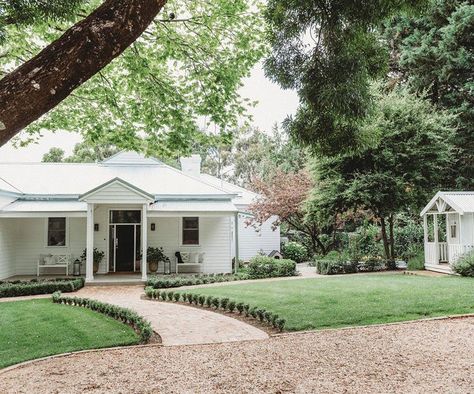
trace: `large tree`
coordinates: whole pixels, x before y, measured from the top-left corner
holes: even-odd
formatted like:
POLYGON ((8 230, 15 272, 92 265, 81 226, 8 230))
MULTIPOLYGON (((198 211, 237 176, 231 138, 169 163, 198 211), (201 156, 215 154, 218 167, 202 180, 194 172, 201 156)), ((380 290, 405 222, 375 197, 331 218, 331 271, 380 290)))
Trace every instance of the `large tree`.
POLYGON ((354 208, 367 210, 372 213, 381 230, 386 259, 392 260, 396 259, 394 240, 394 225, 397 213, 410 212, 416 214, 443 182, 452 158, 452 147, 449 141, 454 131, 452 115, 439 110, 428 101, 410 94, 406 89, 398 89, 391 92, 381 91, 377 96, 377 104, 373 114, 366 122, 364 127, 375 137, 373 143, 358 151, 318 159, 316 166, 317 188, 314 192, 309 204, 311 212, 316 212, 319 216, 323 211, 332 216, 336 213, 343 213, 354 208))
POLYGON ((296 115, 288 120, 287 125, 292 134, 305 143, 326 153, 334 153, 357 146, 360 142, 361 126, 371 107, 372 98, 369 87, 371 80, 384 75, 387 70, 388 51, 378 36, 377 29, 386 18, 405 11, 410 11, 425 4, 426 0, 364 0, 342 1, 312 0, 269 0, 266 15, 269 26, 269 37, 273 51, 265 63, 267 75, 283 87, 297 90, 300 100, 300 105, 296 115))
POLYGON ((473 81, 474 59, 474 3, 461 0, 432 0, 428 9, 420 17, 399 16, 386 25, 385 35, 391 47, 393 79, 408 84, 413 91, 424 94, 435 104, 459 115, 457 132, 453 136, 453 143, 456 148, 456 154, 452 163, 452 173, 449 177, 448 187, 469 190, 474 189, 474 88, 473 81))
POLYGON ((21 141, 26 142, 36 138, 41 128, 79 131, 92 142, 113 144, 126 149, 142 150, 154 155, 163 156, 190 152, 190 142, 199 137, 201 125, 212 126, 221 130, 236 125, 248 104, 237 92, 242 79, 262 56, 265 48, 262 38, 263 25, 260 20, 259 0, 213 1, 198 0, 194 2, 179 0, 168 1, 160 18, 155 17, 164 2, 148 0, 118 2, 106 1, 99 7, 99 0, 84 1, 80 12, 75 12, 73 19, 76 24, 70 28, 71 20, 34 20, 29 28, 7 27, 8 40, 4 43, 0 60, 8 74, 0 83, 0 102, 5 101, 9 105, 0 107, 0 119, 4 127, 0 132, 0 144, 4 143, 20 129, 53 108, 46 116, 28 128, 21 141), (127 35, 120 30, 120 25, 128 31, 127 35), (39 52, 31 61, 22 62, 39 52), (20 68, 11 70, 12 63, 20 68))
POLYGON ((51 148, 47 153, 43 155, 42 162, 53 162, 60 163, 58 162, 75 163, 92 163, 99 162, 113 155, 119 151, 115 146, 111 145, 95 144, 91 144, 86 141, 75 144, 72 154, 66 157, 65 152, 63 149, 55 147, 51 148))

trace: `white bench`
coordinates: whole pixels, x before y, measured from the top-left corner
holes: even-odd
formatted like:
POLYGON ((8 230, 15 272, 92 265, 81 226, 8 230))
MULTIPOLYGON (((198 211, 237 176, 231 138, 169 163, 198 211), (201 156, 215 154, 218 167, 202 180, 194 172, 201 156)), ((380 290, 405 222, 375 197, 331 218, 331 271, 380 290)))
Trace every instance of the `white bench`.
POLYGON ((180 252, 182 258, 184 262, 182 263, 178 263, 178 257, 175 258, 176 266, 176 273, 179 274, 179 268, 197 268, 197 272, 194 273, 200 273, 204 260, 205 253, 201 252, 180 252))
POLYGON ((71 256, 67 254, 59 255, 45 255, 41 254, 39 258, 37 264, 37 276, 40 276, 40 269, 45 268, 65 268, 66 276, 68 276, 69 272, 69 265, 71 260, 71 256))

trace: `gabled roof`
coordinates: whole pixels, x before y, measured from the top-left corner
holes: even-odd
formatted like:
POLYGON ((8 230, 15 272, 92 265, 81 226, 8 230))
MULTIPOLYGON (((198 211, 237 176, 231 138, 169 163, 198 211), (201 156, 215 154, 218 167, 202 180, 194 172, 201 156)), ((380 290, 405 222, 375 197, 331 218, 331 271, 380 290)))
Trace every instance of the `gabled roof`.
POLYGON ((146 157, 136 152, 132 151, 121 151, 101 162, 102 165, 110 166, 111 165, 138 165, 142 166, 147 165, 159 165, 163 163, 156 159, 151 157, 146 157))
POLYGON ((456 212, 460 214, 470 213, 474 212, 474 191, 447 192, 440 191, 435 195, 425 207, 420 214, 421 217, 430 211, 443 212, 447 212, 451 211, 456 212))
POLYGON ((156 197, 142 190, 134 185, 127 182, 117 177, 106 182, 102 184, 79 196, 79 201, 86 201, 90 198, 113 186, 119 186, 123 189, 132 193, 150 202, 154 202, 156 197))

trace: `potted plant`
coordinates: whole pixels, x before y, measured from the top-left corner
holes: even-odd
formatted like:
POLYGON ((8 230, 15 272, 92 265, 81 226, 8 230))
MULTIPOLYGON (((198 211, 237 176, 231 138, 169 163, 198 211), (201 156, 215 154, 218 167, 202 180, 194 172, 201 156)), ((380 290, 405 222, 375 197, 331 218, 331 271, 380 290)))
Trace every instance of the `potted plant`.
MULTIPOLYGON (((98 272, 99 266, 103 259, 105 255, 105 252, 101 251, 96 248, 94 248, 93 253, 93 272, 94 274, 98 272)), ((86 262, 87 254, 87 249, 84 249, 84 250, 81 256, 81 260, 84 264, 86 262)))
POLYGON ((157 272, 159 262, 170 262, 169 258, 165 255, 162 247, 156 248, 152 247, 148 247, 147 252, 147 259, 150 272, 155 273, 157 272))

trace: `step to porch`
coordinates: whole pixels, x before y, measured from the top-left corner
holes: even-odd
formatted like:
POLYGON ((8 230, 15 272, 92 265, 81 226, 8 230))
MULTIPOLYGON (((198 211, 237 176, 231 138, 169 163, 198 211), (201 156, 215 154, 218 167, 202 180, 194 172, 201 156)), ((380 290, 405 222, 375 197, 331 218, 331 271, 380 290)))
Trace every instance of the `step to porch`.
POLYGON ((90 282, 86 282, 86 286, 131 286, 144 285, 145 282, 142 280, 141 275, 115 275, 111 274, 107 275, 103 275, 99 274, 100 275, 95 275, 94 280, 90 282))
POLYGON ((448 264, 425 264, 425 269, 431 271, 443 273, 448 274, 454 274, 454 273, 451 268, 448 264))

